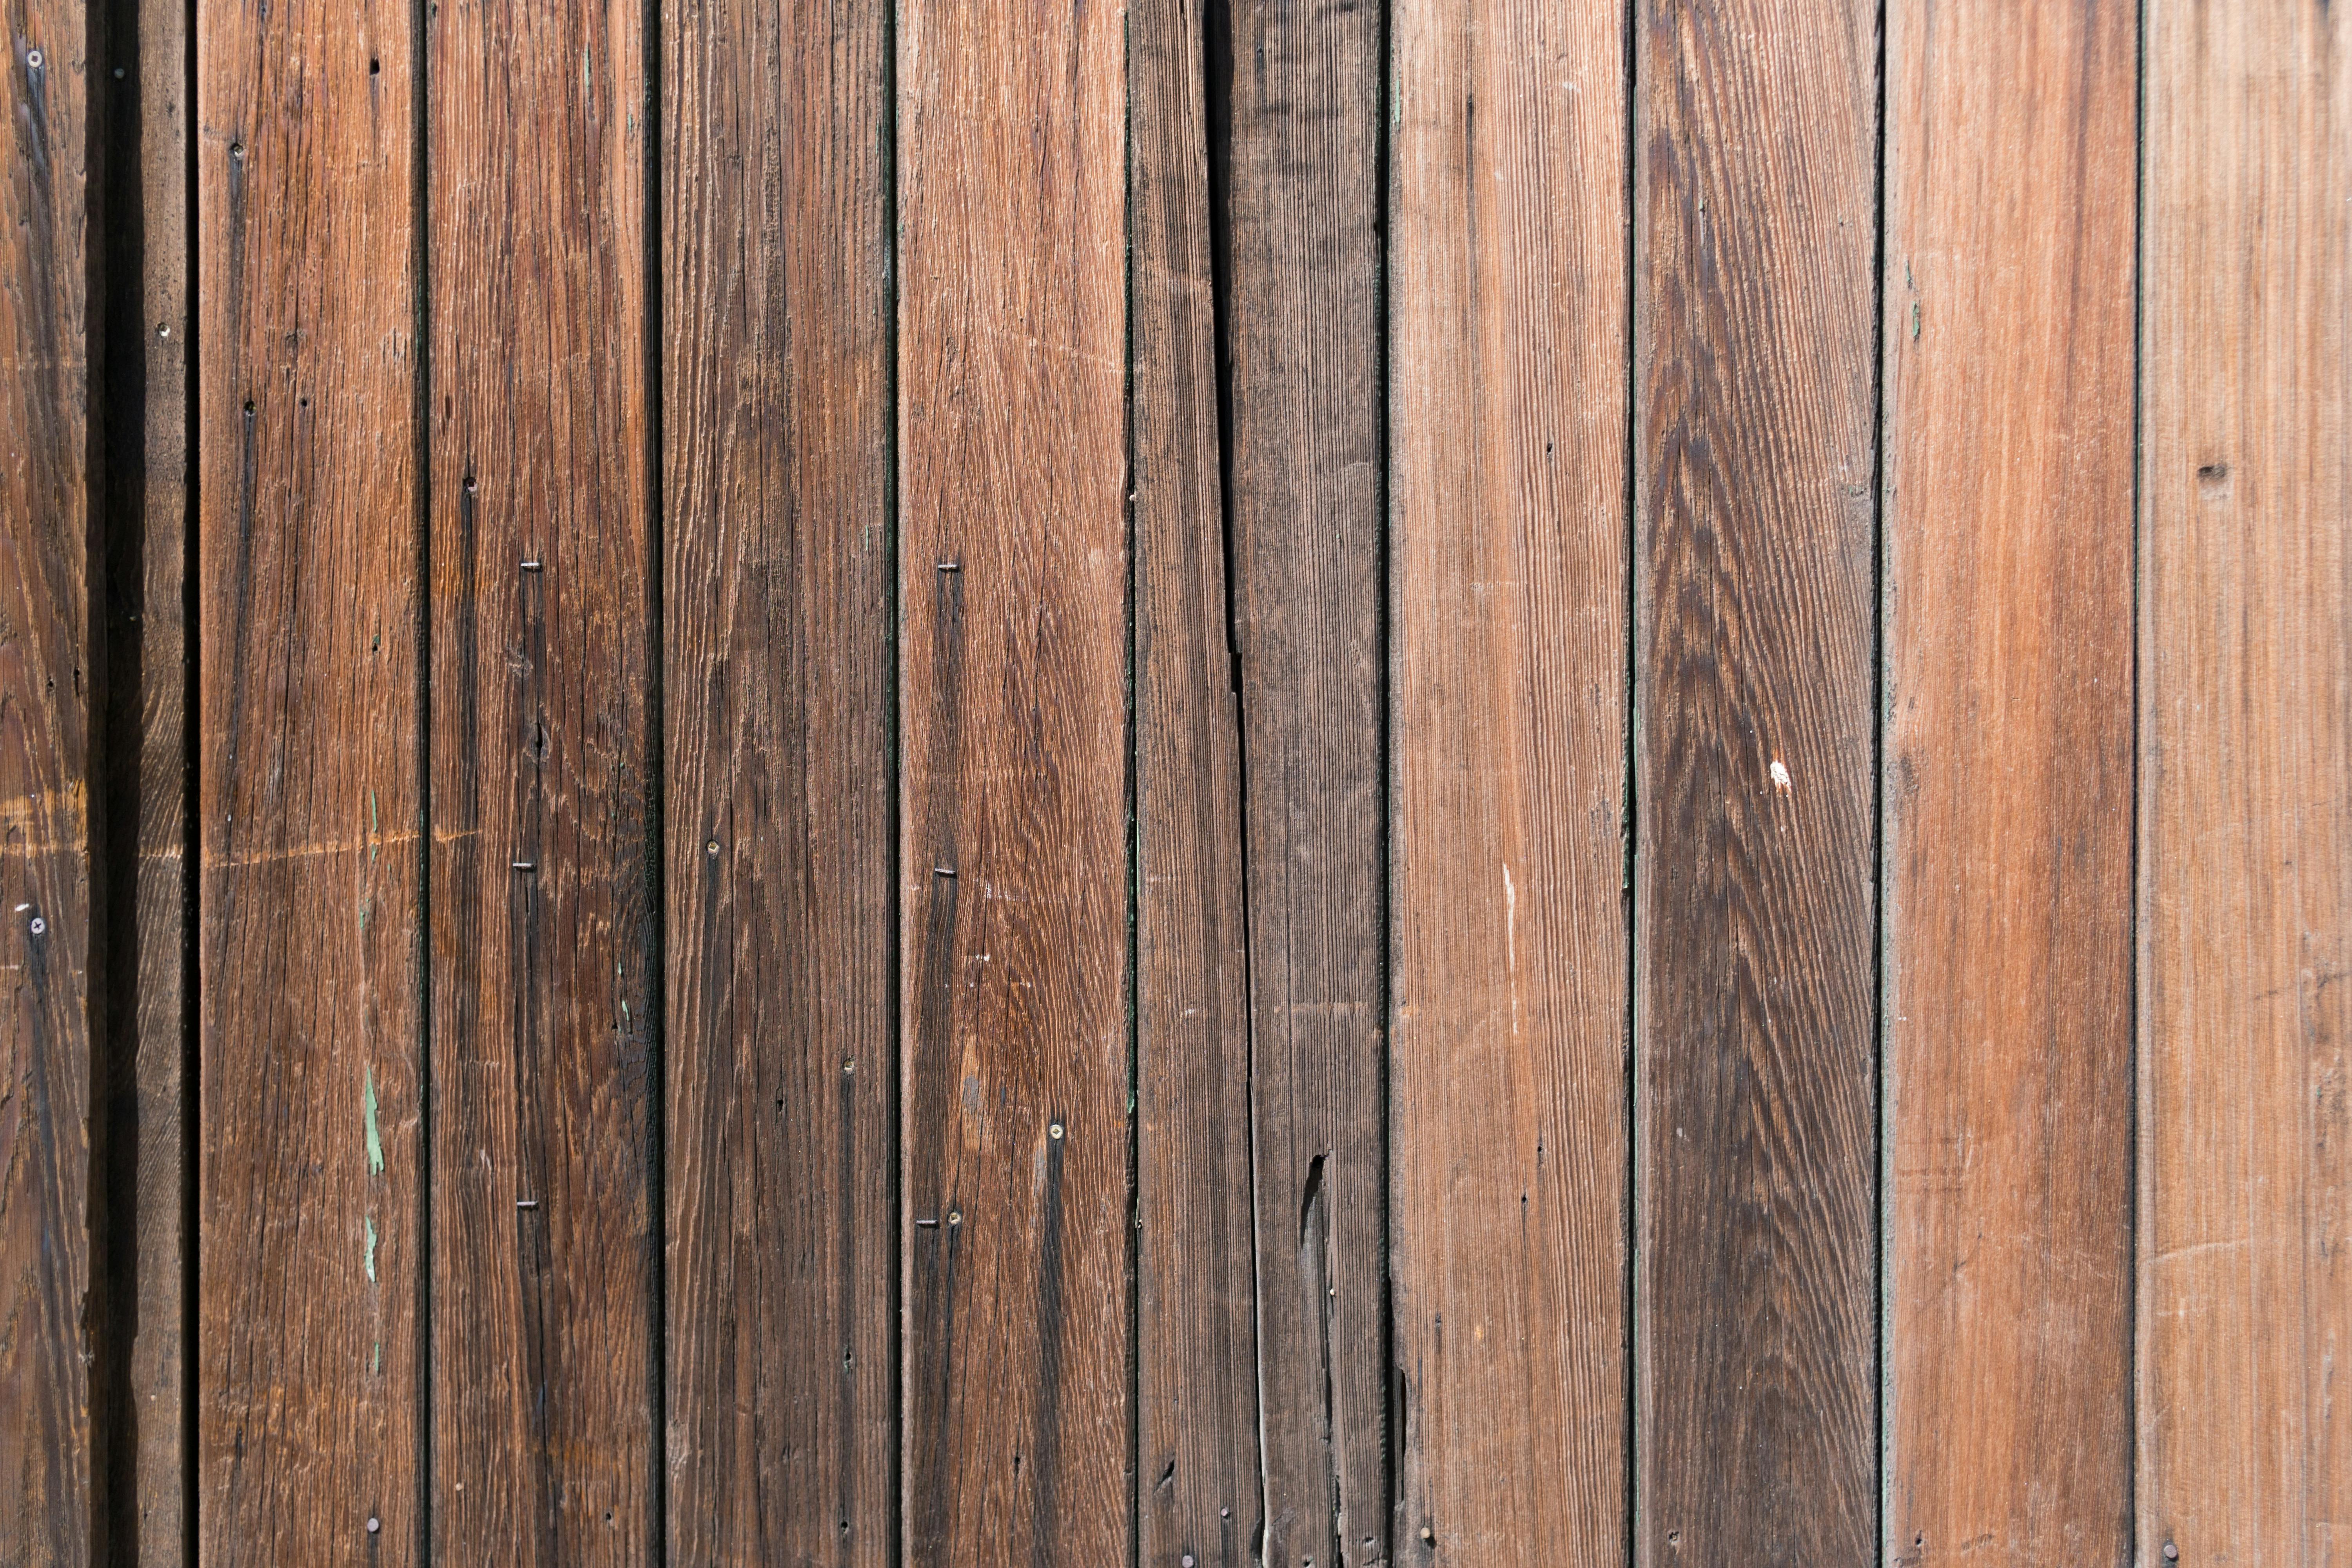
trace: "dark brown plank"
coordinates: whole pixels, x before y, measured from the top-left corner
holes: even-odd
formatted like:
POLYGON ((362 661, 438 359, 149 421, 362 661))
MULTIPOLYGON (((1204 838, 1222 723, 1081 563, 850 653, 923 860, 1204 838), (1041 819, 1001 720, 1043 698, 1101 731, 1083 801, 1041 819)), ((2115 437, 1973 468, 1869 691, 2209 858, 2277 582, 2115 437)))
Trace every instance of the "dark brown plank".
POLYGON ((87 1222, 90 1060, 86 1000, 90 956, 89 604, 84 147, 88 129, 82 7, 53 0, 13 0, 0 33, 0 112, 6 127, 0 176, 0 1563, 78 1565, 88 1556, 90 1500, 90 1389, 82 1316, 91 1264, 87 1222))
POLYGON ((202 0, 198 90, 200 773, 200 1044, 199 1550, 205 1563, 412 1563, 423 1543, 419 1473, 421 1233, 419 1079, 422 836, 418 620, 411 11, 388 0, 278 0, 265 12, 228 0, 202 0))
POLYGON ((1625 900, 1628 569, 1626 409, 1629 379, 1625 11, 1606 0, 1411 0, 1397 7, 1395 192, 1391 261, 1394 741, 1391 1192, 1404 1562, 1486 1564, 1622 1562, 1625 1556, 1630 1117, 1625 1076, 1630 1001, 1625 900))
POLYGON ((739 8, 710 0, 669 6, 664 37, 664 443, 668 973, 668 1418, 670 1562, 835 1562, 877 1568, 894 1560, 896 1324, 893 635, 887 3, 739 8))
POLYGON ((1911 2, 1888 7, 1885 286, 1885 831, 1887 1353, 1885 1554, 1895 1563, 2118 1563, 2129 1561, 2131 1096, 2130 1018, 2133 342, 2137 17, 2124 4, 2011 9, 1911 2))
POLYGON ((428 12, 432 318, 432 570, 433 1512, 436 1557, 541 1565, 647 1563, 659 1552, 652 1402, 653 840, 649 816, 652 524, 646 423, 644 13, 637 7, 537 7, 446 0, 428 12))
POLYGON ((1259 1336, 1267 1561, 1360 1564, 1388 1554, 1384 1093, 1381 563, 1382 542, 1381 172, 1382 19, 1379 7, 1237 0, 1219 16, 1209 87, 1229 156, 1224 176, 1229 266, 1230 520, 1245 795, 1259 1336))
POLYGON ((1240 759, 1221 480, 1216 292, 1202 8, 1181 0, 1143 0, 1129 11, 1131 282, 1136 814, 1138 1354, 1141 1561, 1154 1564, 1254 1563, 1263 1514, 1255 1313, 1249 1029, 1240 759))
POLYGON ((2352 1563, 2352 1412, 2341 1372, 2352 1356, 2352 7, 2293 0, 2266 6, 2147 6, 2141 514, 2141 824, 2137 1561, 2206 1563, 2352 1563))
POLYGON ((1847 0, 1644 2, 1638 19, 1637 517, 1638 1090, 1637 1561, 1644 1564, 1864 1563, 1876 1552, 1874 745, 1874 238, 1876 226, 1875 7, 1847 0))
POLYGON ((1124 16, 1110 5, 1049 9, 910 0, 898 16, 901 592, 903 1192, 906 1244, 904 1523, 907 1559, 926 1563, 1124 1563, 1129 1548, 1127 889, 1124 16))

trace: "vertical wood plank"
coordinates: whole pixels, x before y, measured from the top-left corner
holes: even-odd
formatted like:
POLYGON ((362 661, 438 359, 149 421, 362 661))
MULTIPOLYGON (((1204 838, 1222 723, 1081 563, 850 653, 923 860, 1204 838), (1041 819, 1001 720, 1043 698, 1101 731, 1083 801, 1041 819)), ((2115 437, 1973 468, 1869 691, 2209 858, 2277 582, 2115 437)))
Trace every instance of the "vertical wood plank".
POLYGON ((889 375, 888 5, 871 0, 808 0, 771 9, 692 0, 667 8, 664 41, 664 442, 668 969, 670 1562, 891 1563, 896 1522, 895 1121, 893 608, 889 375))
POLYGON ((1141 1561, 1150 1564, 1254 1563, 1264 1520, 1255 1334, 1248 974, 1240 743, 1223 500, 1218 331, 1204 8, 1185 0, 1138 0, 1129 12, 1132 367, 1136 800, 1138 1362, 1141 1561))
POLYGON ((1037 10, 912 0, 899 11, 897 62, 900 258, 901 686, 905 1292, 905 1548, 910 1561, 1121 1563, 1129 1558, 1128 1250, 1129 1048, 1126 663, 1124 13, 1109 5, 1037 10))
POLYGON ((1637 1560, 1643 1563, 1866 1563, 1875 1554, 1873 642, 1876 11, 1852 1, 1644 3, 1638 22, 1637 508, 1638 1090, 1637 1560))
POLYGON ((633 2, 555 9, 445 0, 428 10, 432 417, 433 1495, 436 1557, 541 1564, 646 1563, 657 1552, 652 1391, 653 839, 649 815, 651 551, 646 394, 643 7, 633 2))
POLYGON ((265 12, 230 0, 201 0, 198 68, 200 776, 200 1049, 199 1552, 205 1562, 413 1563, 422 1544, 419 1455, 421 861, 413 150, 411 10, 387 0, 278 0, 265 12))
POLYGON ((13 1500, 0 1509, 0 1561, 37 1565, 79 1563, 88 1556, 90 1501, 90 1391, 82 1312, 91 1277, 87 1217, 90 1056, 86 1005, 90 942, 89 611, 84 146, 88 129, 82 7, 52 0, 14 0, 0 14, 0 110, 6 127, 0 185, 0 1485, 13 1500))
POLYGON ((1885 833, 1888 1331, 1886 1555, 1891 1562, 2122 1563, 2129 1559, 2131 692, 2134 236, 2137 170, 2137 16, 2124 4, 2050 7, 1906 3, 1888 7, 1885 292, 1885 833))
POLYGON ((2352 12, 2313 0, 2260 7, 2152 4, 2147 9, 2141 581, 2140 1230, 2138 1560, 2183 1563, 2352 1563, 2352 1412, 2335 1374, 2352 1354, 2352 561, 2351 342, 2352 12))
POLYGON ((1383 15, 1380 7, 1240 0, 1224 7, 1210 83, 1228 153, 1224 191, 1231 278, 1226 329, 1234 616, 1244 769, 1265 1561, 1362 1563, 1388 1554, 1384 934, 1382 570, 1381 178, 1383 15))
POLYGON ((1629 978, 1626 921, 1628 518, 1627 54, 1623 7, 1579 0, 1410 0, 1398 7, 1396 199, 1391 257, 1395 743, 1392 1192, 1403 1561, 1479 1564, 1622 1562, 1626 1545, 1629 978))

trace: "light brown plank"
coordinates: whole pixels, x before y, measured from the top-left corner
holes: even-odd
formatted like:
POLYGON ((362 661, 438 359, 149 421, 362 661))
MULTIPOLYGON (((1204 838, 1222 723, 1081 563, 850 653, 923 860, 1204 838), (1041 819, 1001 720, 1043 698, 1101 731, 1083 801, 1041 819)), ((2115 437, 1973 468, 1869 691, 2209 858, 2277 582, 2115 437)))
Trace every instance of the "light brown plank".
POLYGON ((419 694, 411 12, 386 0, 278 0, 266 13, 229 0, 201 0, 198 103, 201 1019, 198 1549, 205 1563, 413 1563, 425 1530, 418 1489, 421 1289, 419 694))
POLYGON ((2182 1564, 2352 1563, 2352 1409, 2338 1372, 2352 1353, 2352 11, 2317 0, 2213 7, 2165 0, 2148 6, 2142 362, 2140 1098, 2138 1561, 2182 1564))
POLYGON ((1626 43, 1623 7, 1579 0, 1408 0, 1395 10, 1398 124, 1391 266, 1394 736, 1391 1218, 1402 1449, 1401 1560, 1478 1564, 1623 1562, 1627 1538, 1628 984, 1625 864, 1628 696, 1626 43))

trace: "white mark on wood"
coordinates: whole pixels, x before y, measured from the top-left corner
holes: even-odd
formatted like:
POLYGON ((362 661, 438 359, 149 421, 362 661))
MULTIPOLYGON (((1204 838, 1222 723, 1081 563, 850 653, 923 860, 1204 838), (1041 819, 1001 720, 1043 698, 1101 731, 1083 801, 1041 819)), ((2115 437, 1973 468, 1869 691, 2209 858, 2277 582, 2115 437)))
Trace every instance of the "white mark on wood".
POLYGON ((1783 762, 1776 758, 1769 764, 1769 775, 1771 784, 1778 792, 1786 795, 1792 793, 1791 777, 1789 770, 1783 762))

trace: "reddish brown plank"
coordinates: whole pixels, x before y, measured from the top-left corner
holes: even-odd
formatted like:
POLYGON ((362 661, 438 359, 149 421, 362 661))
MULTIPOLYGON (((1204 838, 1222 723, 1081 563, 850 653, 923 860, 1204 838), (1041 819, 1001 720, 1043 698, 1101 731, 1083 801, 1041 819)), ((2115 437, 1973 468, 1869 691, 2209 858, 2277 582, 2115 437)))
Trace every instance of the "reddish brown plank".
POLYGON ((421 1232, 419 1083, 422 831, 418 622, 411 13, 384 0, 278 0, 265 12, 228 0, 201 0, 198 87, 200 773, 201 1060, 198 1546, 206 1563, 413 1563, 423 1542, 419 1472, 421 1232))
POLYGON ((543 1564, 647 1563, 659 1552, 652 1405, 654 848, 650 821, 651 507, 647 446, 643 7, 536 7, 446 0, 427 13, 432 314, 432 560, 433 1537, 437 1558, 543 1564))
POLYGON ((1258 1418, 1251 1159, 1251 1077, 1240 756, 1221 479, 1216 286, 1203 13, 1182 0, 1144 0, 1129 11, 1135 688, 1138 1412, 1140 1554, 1149 1564, 1249 1563, 1264 1520, 1258 1418))
POLYGON ((1478 1564, 1622 1562, 1626 1544, 1629 972, 1623 884, 1627 794, 1627 89, 1623 8, 1578 0, 1408 0, 1396 10, 1399 121, 1391 266, 1394 648, 1392 1236, 1404 1561, 1478 1564))
POLYGON ((1127 944, 1124 16, 1109 5, 1037 10, 911 0, 898 18, 901 683, 905 1306, 904 1548, 910 1562, 1119 1564, 1129 1557, 1128 1249, 1129 1045, 1127 944))
POLYGON ((2340 1373, 2352 1351, 2352 10, 2312 0, 2252 7, 2165 3, 2147 7, 2141 513, 2141 821, 2137 1561, 2148 1563, 2352 1563, 2352 1410, 2340 1373))
POLYGON ((1885 1554, 1895 1563, 2119 1563, 2129 1559, 2131 679, 2137 26, 2128 5, 2040 8, 1908 3, 1888 8, 1885 287, 1885 942, 1887 1331, 1885 1554))
POLYGON ((894 1559, 896 1322, 893 652, 887 3, 739 8, 709 0, 669 6, 664 37, 664 446, 668 973, 668 1554, 671 1562, 819 1561, 877 1568, 894 1559))
POLYGON ((1876 7, 1848 0, 1649 2, 1637 17, 1637 795, 1640 818, 1637 875, 1637 1561, 1644 1564, 1864 1563, 1876 1555, 1874 752, 1874 241, 1876 226, 1876 7))

